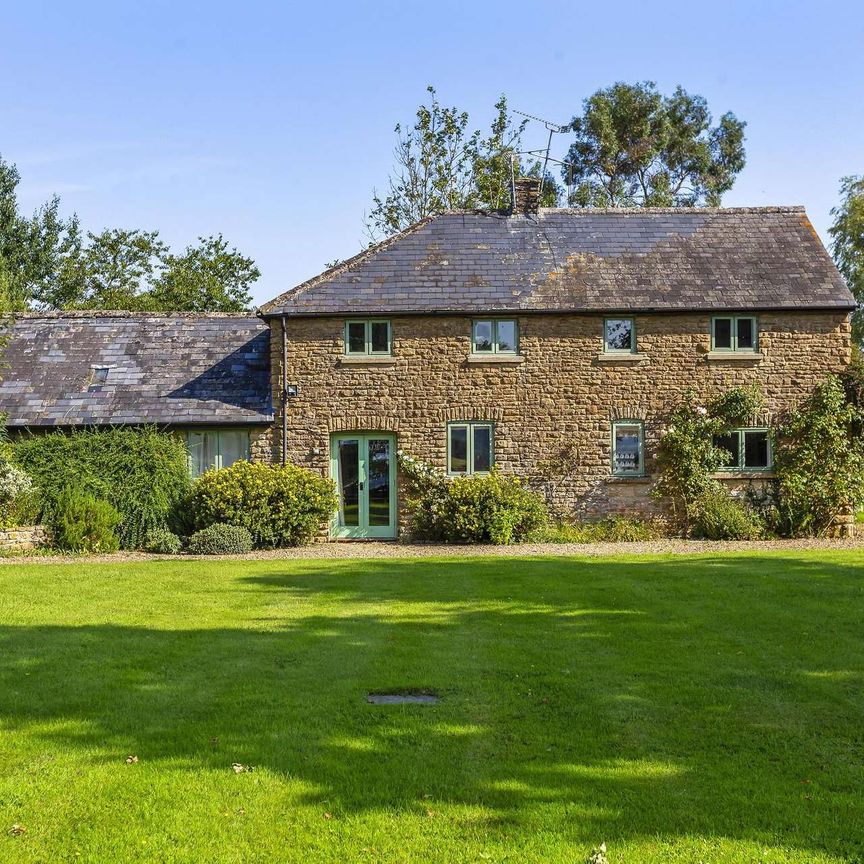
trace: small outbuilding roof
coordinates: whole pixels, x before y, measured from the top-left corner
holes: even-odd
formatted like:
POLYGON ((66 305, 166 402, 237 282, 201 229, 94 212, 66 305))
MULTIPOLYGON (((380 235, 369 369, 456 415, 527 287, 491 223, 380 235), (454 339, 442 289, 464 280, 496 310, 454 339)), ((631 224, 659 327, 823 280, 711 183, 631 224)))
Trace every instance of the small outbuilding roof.
POLYGON ((428 218, 272 300, 258 311, 263 315, 410 314, 423 313, 685 311, 823 308, 853 309, 854 299, 840 276, 802 207, 764 207, 752 208, 596 209, 542 209, 533 216, 478 212, 449 212, 428 218))
POLYGON ((7 415, 8 427, 25 427, 147 423, 181 425, 262 423, 272 421, 269 375, 269 328, 260 319, 249 315, 146 314, 123 312, 77 312, 22 315, 14 322, 0 363, 0 411, 7 415))

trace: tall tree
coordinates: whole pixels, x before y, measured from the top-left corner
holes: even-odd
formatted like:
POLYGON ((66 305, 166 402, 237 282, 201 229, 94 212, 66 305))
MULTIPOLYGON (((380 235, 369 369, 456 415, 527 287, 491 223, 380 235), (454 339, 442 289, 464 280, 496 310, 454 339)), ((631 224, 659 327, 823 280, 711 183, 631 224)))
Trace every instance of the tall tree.
POLYGON ((20 177, 16 167, 0 158, 0 269, 3 281, 4 301, 10 309, 20 309, 28 306, 47 307, 54 305, 52 299, 57 289, 57 281, 67 258, 74 253, 76 241, 80 236, 77 217, 62 219, 59 213, 60 198, 54 196, 29 217, 21 215, 17 194, 20 177))
POLYGON ((88 309, 139 310, 147 308, 146 297, 151 281, 157 278, 165 265, 168 248, 159 238, 157 231, 107 229, 98 234, 88 233, 88 242, 67 266, 64 281, 65 307, 88 309))
POLYGON ((853 338, 859 346, 864 344, 864 176, 849 176, 842 178, 840 186, 841 203, 830 211, 835 220, 829 230, 832 240, 831 250, 836 264, 856 299, 858 306, 852 317, 853 338))
MULTIPOLYGON (((511 171, 539 176, 540 163, 522 164, 519 157, 521 140, 527 121, 516 123, 509 113, 506 97, 502 95, 495 105, 495 115, 488 134, 484 137, 479 130, 471 130, 468 113, 457 108, 441 106, 435 88, 429 86, 430 104, 418 107, 414 124, 410 127, 396 126, 397 144, 394 152, 395 166, 388 181, 388 192, 382 196, 373 192, 373 206, 366 219, 366 231, 373 240, 395 233, 430 215, 452 209, 503 209, 510 203, 511 171)), ((558 193, 558 185, 547 175, 542 204, 553 207, 558 193)))
POLYGON ((578 206, 719 206, 723 194, 730 189, 745 163, 744 124, 731 113, 724 114, 715 126, 704 97, 689 94, 679 86, 671 96, 663 96, 652 81, 635 84, 618 83, 598 91, 584 101, 582 114, 572 119, 571 128, 576 137, 569 149, 562 175, 576 186, 569 203, 578 206))
POLYGON ((199 246, 189 246, 182 255, 169 254, 165 260, 165 266, 154 286, 144 299, 150 309, 198 312, 216 311, 237 312, 248 310, 252 302, 250 287, 260 276, 260 272, 252 259, 242 255, 219 235, 199 238, 199 246))

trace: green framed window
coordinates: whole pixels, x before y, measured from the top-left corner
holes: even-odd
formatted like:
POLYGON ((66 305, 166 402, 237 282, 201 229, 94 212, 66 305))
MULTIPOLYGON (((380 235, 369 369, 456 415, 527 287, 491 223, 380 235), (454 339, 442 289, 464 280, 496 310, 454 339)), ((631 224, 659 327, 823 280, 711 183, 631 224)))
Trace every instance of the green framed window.
POLYGON ((758 323, 756 318, 752 316, 714 316, 711 322, 711 350, 722 352, 754 352, 758 350, 758 323))
POLYGON ((455 422, 447 425, 447 469, 449 474, 464 475, 489 472, 494 464, 494 433, 493 424, 478 422, 455 422))
POLYGON ((769 430, 764 428, 741 428, 713 437, 714 446, 725 451, 729 459, 721 466, 721 470, 744 471, 770 470, 773 463, 773 456, 769 430))
POLYGON ((514 319, 477 319, 472 322, 472 353, 489 353, 512 354, 518 353, 518 322, 514 319))
POLYGON ((349 355, 390 355, 392 350, 391 324, 390 320, 364 319, 345 321, 344 338, 344 354, 349 355))
POLYGON ((605 318, 604 323, 604 353, 621 354, 637 353, 635 318, 605 318))
POLYGON ((187 430, 186 435, 188 461, 190 476, 195 478, 207 471, 228 467, 238 461, 250 459, 250 436, 248 430, 228 429, 204 429, 202 430, 187 430))
POLYGON ((619 420, 612 423, 612 475, 624 477, 644 475, 644 425, 643 421, 627 420, 619 420))

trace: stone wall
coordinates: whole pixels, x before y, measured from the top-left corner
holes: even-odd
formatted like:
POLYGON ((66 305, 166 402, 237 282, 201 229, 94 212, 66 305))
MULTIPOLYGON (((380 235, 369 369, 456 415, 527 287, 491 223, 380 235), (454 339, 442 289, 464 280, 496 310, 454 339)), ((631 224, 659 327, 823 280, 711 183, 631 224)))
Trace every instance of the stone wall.
POLYGON ((0 529, 0 549, 7 551, 25 551, 47 545, 47 535, 43 526, 26 526, 8 529, 0 529))
MULTIPOLYGON (((841 369, 850 358, 850 326, 844 313, 767 313, 759 316, 759 355, 748 359, 710 357, 709 314, 637 315, 638 356, 622 358, 602 356, 603 315, 528 315, 519 317, 521 363, 472 362, 469 358, 471 318, 459 316, 393 317, 393 357, 365 363, 343 358, 343 318, 288 319, 288 383, 299 387, 297 396, 288 400, 288 460, 328 474, 330 433, 347 429, 394 431, 401 449, 444 469, 448 420, 492 420, 495 425, 495 459, 501 470, 535 478, 540 464, 573 442, 578 449, 578 469, 557 486, 556 503, 575 513, 595 517, 614 512, 649 513, 657 508, 649 493, 656 473, 655 459, 664 416, 691 389, 705 400, 731 387, 758 381, 766 397, 766 410, 752 425, 770 425, 777 413, 806 396, 827 373, 841 369), (611 422, 616 419, 644 420, 647 478, 629 479, 611 477, 611 422)), ((278 460, 281 450, 281 337, 279 320, 274 318, 271 338, 273 397, 277 417, 271 430, 271 458, 278 460)), ((258 442, 256 453, 268 449, 258 442)))

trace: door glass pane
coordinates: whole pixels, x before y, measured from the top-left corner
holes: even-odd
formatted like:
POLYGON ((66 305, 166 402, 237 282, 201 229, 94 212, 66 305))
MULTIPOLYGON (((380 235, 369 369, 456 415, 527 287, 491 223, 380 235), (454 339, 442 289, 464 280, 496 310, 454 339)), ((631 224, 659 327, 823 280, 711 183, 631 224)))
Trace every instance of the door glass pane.
POLYGON ((449 431, 450 439, 450 460, 449 471, 452 473, 467 473, 467 460, 468 430, 466 426, 452 426, 449 431))
POLYGON ((340 498, 340 524, 344 526, 353 527, 359 526, 359 443, 357 439, 350 439, 338 441, 339 484, 340 498))
POLYGON ((732 319, 728 318, 714 318, 714 349, 730 349, 732 346, 732 319))
POLYGON ((479 352, 492 351, 493 347, 493 333, 492 335, 493 326, 491 321, 476 321, 474 324, 474 344, 473 348, 475 352, 479 352))
POLYGON ((366 329, 364 322, 350 322, 347 326, 348 343, 347 348, 348 353, 365 353, 366 347, 365 335, 366 329))
POLYGON ((764 431, 744 432, 744 465, 748 468, 767 468, 769 464, 768 439, 768 434, 764 431))
POLYGON ((507 352, 514 353, 517 349, 517 326, 515 321, 509 320, 501 320, 497 322, 497 328, 498 348, 499 352, 507 352))
POLYGON ((731 468, 735 468, 739 467, 739 437, 737 432, 723 434, 714 436, 713 441, 714 446, 725 451, 727 455, 724 460, 722 467, 731 468))
POLYGON ((386 322, 373 322, 371 325, 371 350, 375 353, 389 353, 390 349, 389 342, 389 324, 386 322))
POLYGON ((388 526, 391 520, 390 507, 390 441, 385 439, 369 439, 368 444, 368 457, 367 480, 369 511, 369 526, 388 526))
POLYGON ((243 460, 248 458, 248 433, 242 430, 220 431, 221 468, 226 468, 238 461, 243 460))
POLYGON ((634 426, 616 425, 615 430, 614 470, 618 473, 638 473, 640 469, 640 460, 639 456, 640 446, 640 427, 634 426))
POLYGON ((628 351, 632 350, 633 323, 631 319, 610 319, 605 322, 605 328, 606 350, 613 351, 628 351))
POLYGON ((476 472, 487 472, 491 470, 492 462, 492 444, 491 427, 485 426, 474 426, 473 431, 473 470, 476 472))
POLYGON ((750 318, 741 318, 736 321, 737 331, 737 348, 740 350, 752 350, 754 347, 754 321, 750 318))

